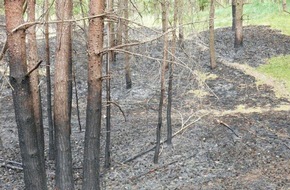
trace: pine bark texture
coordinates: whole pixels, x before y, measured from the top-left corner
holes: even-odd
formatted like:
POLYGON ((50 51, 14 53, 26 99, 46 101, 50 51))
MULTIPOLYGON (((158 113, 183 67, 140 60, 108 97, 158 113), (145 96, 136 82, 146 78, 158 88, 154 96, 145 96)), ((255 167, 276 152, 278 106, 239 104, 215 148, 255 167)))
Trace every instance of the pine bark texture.
POLYGON ((211 67, 213 70, 216 66, 216 62, 215 49, 215 45, 214 40, 215 42, 214 31, 214 19, 215 13, 214 0, 211 0, 210 3, 210 9, 209 26, 209 33, 210 33, 209 37, 210 37, 209 41, 210 59, 211 67))
MULTIPOLYGON (((39 85, 39 76, 38 69, 37 69, 30 74, 30 83, 32 92, 33 104, 35 120, 37 128, 37 135, 38 141, 40 148, 41 157, 43 164, 43 168, 44 166, 44 150, 45 146, 44 141, 43 120, 42 116, 42 112, 41 97, 39 85)), ((36 38, 35 25, 30 27, 27 31, 27 36, 28 42, 27 46, 28 54, 27 60, 28 64, 28 69, 31 70, 34 68, 38 61, 37 45, 36 38)), ((28 4, 28 18, 29 22, 35 22, 35 0, 31 0, 27 2, 28 4)))
POLYGON ((30 87, 30 76, 26 74, 28 73, 26 58, 25 31, 23 30, 18 30, 12 33, 12 30, 23 23, 23 6, 26 0, 11 1, 13 0, 5 0, 4 3, 5 7, 6 23, 8 42, 8 51, 10 71, 10 82, 13 88, 12 91, 15 114, 18 131, 20 148, 23 165, 25 188, 31 190, 47 189, 46 182, 45 169, 43 163, 37 135, 37 126, 34 114, 32 95, 32 91, 30 87))
MULTIPOLYGON (((70 138, 71 126, 71 114, 72 92, 72 68, 71 35, 71 22, 61 22, 57 24, 56 58, 55 61, 55 73, 54 96, 54 113, 55 135, 56 159, 56 189, 61 190, 74 190, 74 184, 72 166, 72 158, 70 138)), ((56 15, 58 20, 67 20, 71 19, 72 15, 72 0, 56 0, 56 15)))
MULTIPOLYGON (((100 182, 99 178, 100 172, 100 136, 101 124, 102 102, 102 56, 100 52, 103 50, 103 37, 104 21, 103 17, 97 17, 99 18, 89 19, 88 44, 88 60, 89 58, 88 67, 88 91, 87 106, 86 125, 85 138, 83 176, 83 190, 100 190, 100 182)), ((103 14, 105 9, 103 0, 91 0, 90 5, 89 16, 103 14)))

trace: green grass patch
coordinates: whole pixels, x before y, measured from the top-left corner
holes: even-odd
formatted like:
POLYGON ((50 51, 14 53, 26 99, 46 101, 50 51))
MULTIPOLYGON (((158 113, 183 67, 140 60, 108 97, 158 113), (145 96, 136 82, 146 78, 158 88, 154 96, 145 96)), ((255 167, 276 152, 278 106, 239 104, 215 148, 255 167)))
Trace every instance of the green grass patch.
POLYGON ((275 78, 284 83, 289 93, 290 91, 290 55, 286 55, 288 56, 282 56, 270 58, 268 61, 268 63, 257 68, 258 70, 259 71, 267 75, 275 78))

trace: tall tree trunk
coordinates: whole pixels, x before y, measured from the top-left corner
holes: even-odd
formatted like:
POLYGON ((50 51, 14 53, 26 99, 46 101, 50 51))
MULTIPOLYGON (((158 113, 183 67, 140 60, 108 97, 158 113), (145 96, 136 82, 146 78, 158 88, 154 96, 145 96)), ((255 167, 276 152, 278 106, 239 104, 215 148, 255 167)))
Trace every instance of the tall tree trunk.
MULTIPOLYGON (((71 114, 72 92, 72 68, 71 35, 71 23, 67 22, 61 22, 57 24, 56 60, 55 63, 55 72, 54 103, 54 121, 55 127, 56 161, 56 188, 60 190, 74 189, 74 184, 72 166, 72 158, 70 138, 71 128, 71 114)), ((56 15, 58 20, 67 20, 71 19, 72 15, 72 0, 56 0, 56 15)))
MULTIPOLYGON (((105 156, 105 168, 109 168, 111 164, 111 156, 110 158, 111 152, 111 142, 110 144, 111 136, 111 100, 110 74, 110 65, 113 60, 113 51, 109 51, 107 55, 106 68, 106 77, 107 75, 106 82, 106 137, 105 156)), ((113 24, 114 23, 109 21, 108 28, 108 47, 110 48, 114 45, 112 40, 113 36, 111 35, 113 31, 112 30, 113 24)), ((113 0, 108 0, 108 2, 109 12, 113 12, 113 0)))
POLYGON ((232 0, 232 31, 235 31, 236 27, 236 1, 238 0, 232 0))
POLYGON ((174 8, 173 25, 174 31, 173 29, 172 36, 173 36, 172 41, 172 57, 171 61, 173 62, 169 63, 169 71, 168 90, 168 95, 167 114, 167 144, 170 145, 172 144, 172 124, 171 120, 172 100, 172 93, 173 79, 173 75, 174 63, 171 63, 174 62, 175 61, 176 43, 177 38, 176 31, 177 24, 179 11, 178 0, 174 0, 174 8))
POLYGON ((241 48, 243 45, 243 0, 236 0, 236 20, 235 18, 236 22, 235 35, 235 40, 234 47, 237 48, 241 48))
POLYGON ((13 93, 13 100, 16 120, 18 131, 20 148, 23 165, 25 188, 31 190, 47 189, 46 182, 45 169, 41 159, 42 157, 37 135, 37 129, 36 120, 34 116, 33 100, 32 93, 30 86, 30 76, 27 69, 26 58, 25 31, 23 30, 19 30, 12 32, 14 28, 23 23, 23 19, 22 15, 23 10, 24 0, 15 1, 5 0, 4 2, 5 6, 6 24, 8 45, 8 49, 10 72, 10 82, 13 88, 12 95, 13 93))
MULTIPOLYGON (((101 122, 102 100, 102 57, 101 52, 103 48, 103 37, 104 21, 103 17, 99 17, 90 20, 89 24, 88 39, 88 54, 89 58, 88 67, 88 88, 87 111, 86 121, 85 142, 84 152, 83 183, 83 189, 86 190, 99 190, 100 188, 99 171, 100 173, 100 138, 101 122)), ((105 9, 103 0, 90 0, 90 16, 96 15, 103 14, 105 9)))
POLYGON ((49 0, 45 0, 45 9, 46 13, 45 16, 45 20, 46 24, 44 25, 45 27, 45 48, 46 54, 45 52, 46 68, 46 84, 47 90, 46 94, 47 102, 47 116, 48 120, 49 138, 49 151, 48 156, 49 160, 53 160, 55 159, 55 155, 54 130, 53 120, 52 113, 52 102, 51 89, 51 85, 50 62, 50 54, 49 35, 49 25, 47 22, 48 22, 49 14, 49 0))
MULTIPOLYGON (((130 56, 127 52, 125 55, 125 73, 126 85, 126 89, 128 89, 132 88, 131 72, 130 67, 130 56)), ((126 45, 129 41, 129 37, 128 32, 129 32, 129 28, 128 26, 129 22, 127 21, 129 17, 128 2, 128 0, 123 0, 124 4, 124 16, 126 20, 125 22, 124 20, 124 37, 125 43, 126 45)), ((125 47, 126 51, 129 51, 129 47, 125 47)))
MULTIPOLYGON (((44 138, 43 123, 42 112, 41 97, 39 85, 39 81, 38 70, 36 70, 30 74, 30 83, 32 92, 34 115, 37 128, 37 135, 38 141, 40 148, 41 154, 41 158, 43 163, 43 167, 45 166, 44 157, 44 138)), ((27 46, 28 54, 27 63, 28 61, 28 69, 31 70, 37 65, 38 59, 37 47, 36 38, 35 25, 30 27, 27 31, 27 36, 28 42, 27 46)), ((28 21, 31 22, 35 22, 35 0, 32 0, 28 1, 28 21)))
MULTIPOLYGON (((158 163, 158 160, 160 149, 161 132, 162 122, 163 105, 165 90, 165 73, 167 62, 168 52, 168 34, 165 34, 164 37, 164 45, 163 62, 161 68, 161 72, 160 81, 161 85, 160 90, 160 96, 158 114, 158 122, 156 130, 156 145, 154 157, 154 163, 158 163)), ((163 0, 161 4, 162 8, 162 22, 163 32, 167 31, 168 25, 168 8, 169 8, 167 0, 163 0)))
POLYGON ((210 56, 211 69, 212 68, 213 70, 216 66, 216 60, 215 51, 215 47, 214 40, 215 42, 214 31, 214 17, 215 13, 214 0, 211 0, 210 3, 210 8, 209 25, 210 38, 209 42, 210 56))

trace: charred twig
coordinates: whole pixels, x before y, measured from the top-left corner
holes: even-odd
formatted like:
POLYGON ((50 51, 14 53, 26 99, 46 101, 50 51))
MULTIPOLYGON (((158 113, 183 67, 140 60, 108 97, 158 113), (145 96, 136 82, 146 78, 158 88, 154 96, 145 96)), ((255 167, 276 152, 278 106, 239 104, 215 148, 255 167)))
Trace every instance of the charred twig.
POLYGON ((115 102, 111 101, 107 103, 113 104, 118 107, 122 114, 126 123, 127 120, 125 114, 120 105, 119 105, 115 102))
POLYGON ((240 138, 240 136, 227 124, 222 121, 217 119, 216 121, 220 124, 224 126, 230 130, 236 137, 240 138))
POLYGON ((27 77, 28 76, 34 71, 38 68, 43 61, 44 60, 42 60, 38 61, 38 62, 25 76, 27 77))

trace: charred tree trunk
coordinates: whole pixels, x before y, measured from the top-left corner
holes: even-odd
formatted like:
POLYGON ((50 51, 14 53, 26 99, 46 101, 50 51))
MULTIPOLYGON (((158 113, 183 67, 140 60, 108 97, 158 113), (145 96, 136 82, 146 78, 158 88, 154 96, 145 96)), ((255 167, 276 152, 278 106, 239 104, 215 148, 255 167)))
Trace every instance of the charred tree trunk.
MULTIPOLYGON (((60 190, 74 189, 73 173, 72 168, 72 158, 70 138, 71 128, 71 114, 72 92, 72 73, 71 30, 71 23, 67 22, 61 22, 57 24, 56 60, 55 63, 55 76, 54 99, 54 121, 55 127, 56 161, 56 188, 60 190)), ((67 20, 71 19, 72 15, 72 0, 56 0, 56 15, 58 20, 67 20)))
MULTIPOLYGON (((43 163, 43 167, 45 166, 44 157, 44 138, 43 123, 42 112, 41 97, 39 85, 39 81, 38 70, 36 70, 30 74, 30 83, 32 92, 34 115, 37 128, 37 135, 38 141, 40 148, 41 154, 41 158, 43 163)), ((36 41, 36 37, 35 26, 31 26, 27 31, 28 45, 27 43, 28 56, 27 60, 28 64, 28 69, 31 70, 37 65, 38 61, 37 45, 36 41)), ((31 0, 27 2, 28 4, 28 18, 29 22, 35 22, 35 0, 31 0)))
POLYGON ((26 58, 25 31, 23 30, 11 31, 23 22, 23 16, 22 18, 23 10, 24 0, 14 1, 6 0, 4 1, 5 7, 6 23, 8 43, 8 49, 10 72, 10 82, 13 88, 12 90, 14 107, 16 120, 18 131, 20 148, 23 165, 25 188, 31 190, 47 189, 46 182, 45 170, 42 159, 41 152, 41 148, 38 141, 36 120, 34 114, 32 92, 30 84, 30 76, 27 69, 26 58))
POLYGON ((50 64, 50 54, 49 35, 49 24, 46 22, 48 22, 49 12, 49 0, 45 0, 45 12, 46 10, 45 19, 45 23, 46 21, 45 28, 45 48, 46 54, 45 52, 46 66, 46 84, 47 90, 46 94, 47 102, 47 115, 48 119, 49 139, 49 151, 48 156, 49 160, 54 160, 55 158, 55 146, 54 139, 55 141, 54 134, 54 129, 52 113, 52 104, 51 87, 51 83, 50 64))
MULTIPOLYGON (((89 20, 88 43, 88 54, 89 58, 88 67, 88 88, 87 111, 86 121, 85 142, 84 152, 83 183, 83 189, 86 190, 100 190, 100 182, 99 178, 100 168, 100 138, 101 122, 102 100, 102 56, 100 52, 103 50, 103 37, 104 21, 103 17, 100 17, 89 20)), ((104 1, 94 0, 90 0, 90 16, 102 14, 104 13, 104 1)))
POLYGON ((210 3, 210 9, 209 26, 210 38, 209 42, 210 58, 211 67, 213 70, 216 66, 216 60, 215 51, 215 47, 214 40, 215 42, 214 31, 214 19, 215 13, 214 0, 211 0, 210 3))
MULTIPOLYGON (((156 145, 154 157, 154 163, 158 163, 158 159, 160 150, 161 132, 162 122, 163 118, 162 117, 163 109, 163 105, 165 90, 165 73, 167 62, 168 52, 168 34, 165 34, 164 37, 164 45, 163 62, 161 68, 161 72, 160 81, 161 85, 160 90, 160 96, 158 114, 158 122, 156 130, 156 145)), ((162 7, 162 23, 163 31, 167 31, 168 25, 168 2, 167 0, 163 0, 161 5, 162 7)))
POLYGON ((172 57, 171 61, 173 61, 169 63, 169 71, 168 90, 168 95, 167 114, 167 144, 170 145, 172 144, 172 124, 171 120, 172 106, 172 99, 173 73, 174 65, 175 64, 171 63, 175 61, 176 43, 177 38, 176 31, 177 24, 179 11, 178 0, 174 0, 174 8, 173 25, 174 31, 173 29, 172 36, 173 36, 172 41, 172 57))
POLYGON ((237 49, 243 47, 243 0, 236 0, 236 21, 235 36, 235 40, 234 47, 237 49))
MULTIPOLYGON (((106 82, 106 137, 105 156, 105 168, 109 168, 111 164, 111 156, 110 158, 111 152, 111 141, 110 143, 111 137, 111 103, 110 105, 111 100, 111 96, 110 77, 110 65, 113 60, 113 51, 109 51, 107 55, 106 68, 106 77, 107 75, 106 82)), ((114 37, 111 35, 113 31, 112 32, 113 23, 111 22, 109 22, 108 27, 108 46, 109 48, 113 47, 113 40, 110 38, 114 37)), ((113 0, 108 0, 108 2, 109 12, 113 12, 113 0)))

